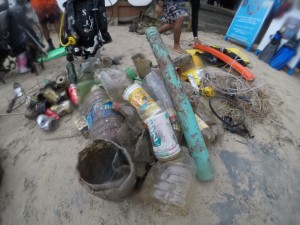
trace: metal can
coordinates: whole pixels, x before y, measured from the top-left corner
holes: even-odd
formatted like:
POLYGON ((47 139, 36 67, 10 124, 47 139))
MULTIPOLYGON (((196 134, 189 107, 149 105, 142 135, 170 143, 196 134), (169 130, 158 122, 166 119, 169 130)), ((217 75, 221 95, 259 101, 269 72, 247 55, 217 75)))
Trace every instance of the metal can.
POLYGON ((66 87, 68 80, 67 76, 65 75, 67 74, 61 74, 57 76, 56 79, 56 84, 60 87, 66 87))
POLYGON ((37 119, 37 123, 40 128, 46 131, 54 131, 58 128, 59 122, 55 118, 49 117, 45 115, 39 115, 37 119))
POLYGON ((85 138, 88 138, 89 137, 89 133, 88 126, 87 122, 84 116, 81 116, 77 118, 74 122, 76 126, 76 127, 85 138))
POLYGON ((60 117, 57 113, 52 110, 48 108, 47 110, 46 108, 45 115, 53 118, 54 118, 58 120, 60 119, 60 117))
POLYGON ((39 115, 42 114, 44 114, 46 110, 46 109, 50 107, 50 104, 48 102, 44 101, 42 102, 38 102, 35 107, 36 107, 36 110, 39 115))
POLYGON ((73 105, 78 105, 79 100, 78 98, 76 85, 74 84, 70 84, 68 87, 68 92, 70 100, 73 105))
POLYGON ((59 100, 60 98, 58 94, 51 88, 46 88, 43 94, 43 95, 46 99, 48 101, 53 104, 56 104, 59 100))
POLYGON ((62 102, 58 105, 54 105, 50 107, 51 110, 55 112, 60 116, 63 116, 72 112, 72 106, 70 101, 68 100, 62 102))

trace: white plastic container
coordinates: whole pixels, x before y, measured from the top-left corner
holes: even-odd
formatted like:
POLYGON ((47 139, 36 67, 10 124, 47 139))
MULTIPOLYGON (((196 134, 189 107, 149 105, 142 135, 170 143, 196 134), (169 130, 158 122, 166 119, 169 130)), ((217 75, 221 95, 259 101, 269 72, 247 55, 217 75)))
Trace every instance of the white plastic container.
POLYGON ((154 153, 157 159, 163 161, 168 161, 177 158, 180 152, 180 146, 179 146, 177 138, 170 122, 167 112, 164 112, 157 115, 153 116, 143 122, 147 124, 149 131, 153 147, 154 153))

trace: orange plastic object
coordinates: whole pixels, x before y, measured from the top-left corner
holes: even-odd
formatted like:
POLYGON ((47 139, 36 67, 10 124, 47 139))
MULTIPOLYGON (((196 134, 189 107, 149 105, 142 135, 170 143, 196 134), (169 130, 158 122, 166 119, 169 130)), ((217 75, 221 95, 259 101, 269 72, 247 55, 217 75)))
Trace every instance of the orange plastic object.
POLYGON ((193 48, 201 50, 209 53, 212 54, 229 65, 242 75, 247 81, 252 81, 256 78, 255 77, 251 71, 246 68, 236 61, 225 54, 213 48, 196 43, 196 44, 193 45, 193 48))

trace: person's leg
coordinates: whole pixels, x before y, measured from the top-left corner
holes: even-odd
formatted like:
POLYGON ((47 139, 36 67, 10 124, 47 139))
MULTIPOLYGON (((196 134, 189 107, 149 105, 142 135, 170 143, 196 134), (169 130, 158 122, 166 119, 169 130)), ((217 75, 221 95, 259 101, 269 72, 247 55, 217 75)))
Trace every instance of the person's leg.
POLYGON ((46 40, 48 40, 50 37, 50 33, 46 23, 40 23, 40 27, 41 25, 42 32, 46 40))
POLYGON ((199 18, 198 14, 199 16, 200 4, 200 0, 193 0, 191 1, 192 9, 192 30, 195 44, 196 43, 200 43, 199 39, 198 38, 198 24, 199 18))
POLYGON ((55 22, 54 20, 54 26, 55 30, 59 36, 60 24, 60 20, 56 20, 55 22))
POLYGON ((43 23, 45 22, 41 23, 40 22, 40 27, 41 25, 42 32, 49 46, 47 50, 47 51, 51 51, 51 50, 55 49, 54 44, 53 46, 52 40, 50 36, 50 33, 48 28, 47 23, 43 23))
POLYGON ((168 24, 164 24, 163 26, 158 29, 158 30, 160 34, 173 29, 175 24, 175 22, 168 24))
POLYGON ((181 48, 180 43, 180 38, 182 30, 182 26, 184 21, 184 18, 183 17, 179 17, 175 22, 174 27, 174 31, 173 29, 174 35, 174 44, 173 49, 180 53, 184 53, 185 51, 181 48))

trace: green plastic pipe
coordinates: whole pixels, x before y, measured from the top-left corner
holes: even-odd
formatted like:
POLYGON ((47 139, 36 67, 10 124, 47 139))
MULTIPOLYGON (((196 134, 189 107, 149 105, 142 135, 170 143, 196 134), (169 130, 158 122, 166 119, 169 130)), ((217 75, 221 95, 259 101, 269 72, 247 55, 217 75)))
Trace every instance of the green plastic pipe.
POLYGON ((146 36, 148 40, 161 70, 165 85, 172 98, 177 114, 179 122, 191 154, 194 159, 196 163, 196 170, 197 179, 201 181, 208 181, 214 178, 214 171, 207 148, 205 143, 201 132, 197 123, 193 110, 188 98, 182 87, 181 81, 173 64, 166 48, 157 29, 155 27, 151 27, 146 30, 146 36))

